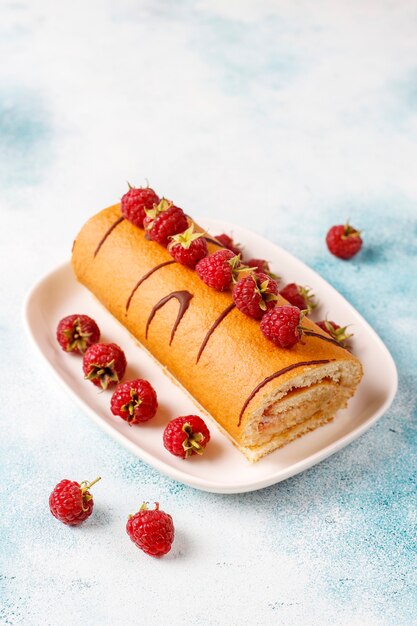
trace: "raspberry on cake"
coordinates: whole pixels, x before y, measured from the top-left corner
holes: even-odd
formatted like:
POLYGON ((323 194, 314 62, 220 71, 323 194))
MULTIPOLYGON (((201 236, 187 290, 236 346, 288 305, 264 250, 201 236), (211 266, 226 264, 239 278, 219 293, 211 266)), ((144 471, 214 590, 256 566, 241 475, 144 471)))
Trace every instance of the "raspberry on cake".
POLYGON ((207 243, 203 233, 197 232, 194 231, 194 226, 193 224, 183 232, 170 237, 170 242, 168 245, 168 250, 175 261, 194 269, 198 261, 207 256, 208 252, 207 243))
POLYGON ((129 190, 123 196, 121 200, 121 211, 124 217, 137 227, 143 228, 143 222, 146 216, 146 210, 152 209, 154 205, 159 205, 160 200, 154 190, 148 187, 142 188, 143 187, 138 188, 132 187, 129 183, 129 190))
POLYGON ((151 209, 146 209, 146 216, 143 222, 144 227, 149 237, 163 246, 167 246, 170 237, 184 231, 188 228, 188 221, 184 211, 180 208, 173 205, 173 203, 163 198, 158 205, 156 205, 151 209))
POLYGON ((242 251, 241 247, 234 243, 233 239, 228 235, 224 233, 215 236, 215 239, 219 241, 225 248, 233 252, 235 256, 239 254, 242 255, 242 251))
POLYGON ((238 280, 233 289, 233 299, 238 309, 247 315, 256 319, 260 319, 267 310, 275 306, 278 296, 278 284, 270 276, 258 271, 238 280))
POLYGON ((278 293, 292 305, 295 306, 301 310, 307 310, 308 314, 318 305, 315 302, 315 296, 311 292, 310 288, 293 283, 289 283, 278 293))

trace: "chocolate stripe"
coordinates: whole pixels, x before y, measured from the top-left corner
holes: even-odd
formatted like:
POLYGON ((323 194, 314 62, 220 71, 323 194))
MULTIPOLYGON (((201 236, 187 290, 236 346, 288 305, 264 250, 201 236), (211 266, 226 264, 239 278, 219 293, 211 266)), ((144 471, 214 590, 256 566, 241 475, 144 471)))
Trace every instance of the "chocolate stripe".
POLYGON ((307 330, 303 331, 304 335, 316 337, 333 344, 339 347, 346 349, 336 340, 329 336, 329 337, 320 334, 313 331, 306 331, 307 330))
POLYGON ((170 299, 175 298, 178 300, 180 306, 177 317, 172 329, 171 334, 169 345, 171 345, 173 339, 177 328, 183 316, 188 308, 191 298, 192 300, 193 295, 184 289, 183 291, 176 291, 169 294, 163 298, 157 303, 154 306, 149 316, 146 327, 145 336, 147 340, 149 326, 152 321, 154 317, 156 312, 166 304, 170 299))
POLYGON ((197 364, 204 349, 212 334, 217 327, 223 320, 233 309, 236 305, 232 303, 225 309, 215 321, 210 328, 205 336, 203 341, 201 345, 197 357, 196 362, 197 364))
POLYGON ((162 263, 161 263, 150 270, 144 275, 141 278, 136 284, 131 293, 127 301, 126 306, 126 315, 127 313, 132 299, 136 291, 143 282, 148 278, 155 272, 161 268, 165 266, 169 265, 176 262, 174 260, 170 260, 162 263))
POLYGON ((125 218, 121 216, 112 224, 98 244, 96 249, 94 253, 94 257, 97 255, 100 249, 106 240, 112 232, 125 218))
POLYGON ((304 361, 293 364, 282 369, 269 376, 256 386, 247 399, 244 404, 241 410, 239 417, 238 426, 240 426, 241 421, 243 414, 247 407, 249 403, 261 388, 267 384, 267 383, 276 378, 296 368, 306 366, 324 364, 331 362, 328 358, 323 360, 304 361))

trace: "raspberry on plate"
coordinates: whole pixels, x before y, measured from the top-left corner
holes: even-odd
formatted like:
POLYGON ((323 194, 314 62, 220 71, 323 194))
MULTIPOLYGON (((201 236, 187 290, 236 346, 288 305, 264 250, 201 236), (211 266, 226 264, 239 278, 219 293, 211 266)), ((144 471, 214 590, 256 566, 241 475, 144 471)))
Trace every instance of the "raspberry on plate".
POLYGON ((119 384, 114 391, 111 400, 111 410, 114 415, 118 416, 127 421, 130 425, 148 421, 155 415, 158 407, 157 396, 155 391, 151 384, 147 381, 142 379, 135 379, 119 384))
POLYGON ((145 210, 152 209, 154 205, 159 205, 160 200, 154 190, 148 187, 143 188, 141 187, 137 188, 133 187, 129 183, 129 190, 123 196, 121 200, 121 212, 125 218, 136 226, 143 228, 143 222, 146 216, 145 210))
POLYGON ((275 303, 278 298, 278 284, 269 275, 258 271, 240 279, 233 288, 233 299, 238 309, 247 315, 256 319, 260 319, 267 310, 275 306, 275 303))
POLYGON ((240 273, 245 272, 254 271, 242 265, 240 255, 235 255, 230 250, 224 249, 211 254, 200 260, 196 266, 196 271, 199 277, 209 286, 219 291, 224 291, 230 288, 231 284, 236 281, 240 273))
POLYGON ((348 223, 344 225, 338 225, 331 227, 326 236, 326 241, 329 251, 334 255, 342 259, 347 260, 354 256, 361 249, 363 241, 360 236, 360 232, 354 228, 348 223))
POLYGON ((205 423, 199 416, 193 415, 189 415, 176 418, 170 421, 165 428, 163 436, 163 440, 165 448, 174 455, 184 459, 196 454, 202 455, 206 446, 210 439, 210 433, 205 423))
POLYGON ((168 245, 168 250, 175 261, 194 269, 198 261, 207 256, 208 252, 207 243, 203 233, 194 232, 194 226, 193 224, 183 232, 170 237, 171 241, 168 245))
POLYGON ((236 244, 234 242, 232 238, 226 234, 222 233, 224 234, 216 235, 215 237, 225 248, 233 252, 235 255, 242 254, 242 249, 236 244))
POLYGON ((100 338, 100 331, 98 326, 93 319, 86 315, 80 315, 74 314, 61 319, 58 324, 56 334, 57 340, 64 351, 71 352, 78 354, 83 354, 88 347, 98 342, 100 338))
POLYGON ((147 554, 154 557, 160 557, 166 554, 170 551, 174 538, 174 526, 172 516, 159 509, 159 503, 155 501, 155 509, 151 510, 147 509, 147 504, 145 501, 137 513, 129 516, 126 526, 127 533, 136 546, 142 550, 147 554))
POLYGON ((301 332, 300 325, 303 314, 297 307, 289 305, 276 306, 265 313, 260 324, 260 328, 265 337, 275 343, 278 347, 285 348, 290 348, 300 341, 302 330, 301 332))
POLYGON ((309 314, 317 305, 314 301, 315 297, 311 292, 310 288, 293 283, 289 283, 279 292, 281 296, 287 300, 292 305, 297 307, 301 310, 307 310, 309 314))
POLYGON ((147 232, 149 237, 163 246, 167 246, 170 237, 184 231, 188 228, 188 220, 183 210, 164 198, 160 202, 151 209, 146 209, 146 216, 143 223, 144 227, 147 232))
POLYGON ((123 377, 127 364, 125 355, 122 349, 117 345, 113 343, 106 344, 104 343, 96 343, 87 350, 83 357, 83 369, 86 379, 91 380, 93 384, 105 390, 110 386, 117 384, 123 377))
POLYGON ((80 483, 66 479, 63 480, 55 486, 49 497, 49 505, 52 515, 57 519, 66 525, 75 526, 80 524, 92 514, 94 503, 93 498, 89 491, 90 488, 102 478, 99 477, 90 483, 86 481, 80 483))
POLYGON ((349 338, 353 336, 353 333, 347 333, 348 326, 342 327, 332 321, 326 320, 316 322, 317 325, 339 343, 343 347, 347 347, 346 343, 349 338))
POLYGON ((270 269, 268 261, 261 259, 252 258, 246 261, 245 260, 246 265, 253 268, 265 273, 270 274, 270 269))

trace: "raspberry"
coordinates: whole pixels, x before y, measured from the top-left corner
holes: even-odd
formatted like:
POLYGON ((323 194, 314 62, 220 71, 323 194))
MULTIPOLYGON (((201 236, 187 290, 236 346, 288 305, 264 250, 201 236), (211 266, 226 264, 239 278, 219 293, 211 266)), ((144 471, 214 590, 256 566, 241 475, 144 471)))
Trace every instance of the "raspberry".
POLYGON ((121 211, 124 217, 136 226, 142 228, 143 228, 143 222, 146 215, 145 211, 148 209, 152 209, 153 206, 159 204, 160 200, 154 190, 148 187, 144 188, 138 188, 132 187, 129 183, 129 191, 124 194, 121 200, 121 211))
POLYGON ((113 343, 108 344, 102 343, 97 343, 90 347, 83 356, 83 369, 86 379, 90 380, 97 386, 105 390, 110 386, 117 384, 123 377, 127 365, 125 355, 119 346, 113 343))
POLYGON ((129 516, 126 526, 127 533, 136 546, 142 550, 147 554, 154 557, 161 557, 169 552, 174 538, 174 527, 172 517, 159 509, 159 503, 155 502, 155 510, 147 510, 147 503, 144 502, 139 511, 134 515, 129 516))
POLYGON ((300 310, 294 306, 287 305, 283 306, 277 306, 266 312, 261 321, 260 328, 264 335, 278 346, 282 348, 289 348, 298 343, 301 337, 301 331, 299 327, 302 317, 300 310))
POLYGON ((223 234, 225 233, 215 236, 215 240, 216 239, 227 249, 233 252, 234 254, 235 255, 242 254, 242 250, 239 246, 235 244, 232 238, 226 234, 223 234))
POLYGON ((176 261, 191 268, 195 268, 196 263, 207 255, 208 253, 207 243, 204 237, 204 233, 195 233, 193 224, 182 233, 172 236, 171 241, 168 245, 168 250, 175 261, 176 261))
POLYGON ((98 326, 93 319, 86 315, 80 315, 74 314, 61 319, 57 326, 56 337, 62 349, 68 352, 72 352, 78 354, 83 354, 88 347, 98 342, 100 338, 100 331, 98 326))
POLYGON ((155 415, 158 405, 156 392, 148 381, 140 379, 127 381, 118 385, 113 393, 111 400, 111 410, 114 415, 118 416, 127 421, 130 425, 148 421, 155 415))
POLYGON ((253 268, 265 273, 270 274, 270 269, 269 264, 266 260, 262 259, 257 259, 253 258, 246 261, 245 260, 246 265, 253 268))
POLYGON ((290 283, 285 286, 279 293, 284 298, 292 305, 297 307, 301 310, 307 310, 309 314, 316 306, 317 306, 314 301, 314 294, 312 294, 309 288, 301 286, 295 283, 290 283))
POLYGON ((66 479, 63 480, 55 486, 49 498, 49 505, 52 515, 57 519, 67 525, 75 526, 80 524, 92 514, 94 503, 93 498, 89 491, 92 486, 100 480, 100 476, 90 483, 84 481, 80 483, 66 479))
POLYGON ((235 256, 231 251, 224 249, 211 254, 199 261, 196 266, 196 271, 199 277, 208 285, 219 291, 226 291, 231 285, 232 281, 235 281, 241 272, 250 270, 241 264, 240 255, 235 256))
POLYGON ((184 231, 188 228, 188 221, 186 216, 182 209, 173 205, 171 202, 163 198, 158 205, 153 208, 146 211, 146 216, 143 223, 146 231, 151 239, 166 247, 170 237, 184 231))
POLYGON ((165 448, 174 455, 184 459, 196 454, 202 455, 206 446, 210 439, 210 433, 204 421, 199 417, 195 415, 179 417, 174 419, 169 422, 164 431, 163 440, 165 448))
POLYGON ((327 232, 326 241, 328 248, 331 253, 339 258, 346 260, 354 256, 361 248, 363 243, 359 231, 348 224, 334 226, 327 232))
POLYGON ((347 333, 347 326, 341 327, 334 322, 326 319, 315 323, 325 332, 338 342, 343 347, 347 347, 346 341, 354 335, 351 333, 347 333))
POLYGON ((248 276, 241 278, 233 288, 233 299, 238 309, 247 315, 256 319, 262 318, 265 311, 275 306, 278 292, 278 284, 266 274, 262 272, 257 272, 248 276))

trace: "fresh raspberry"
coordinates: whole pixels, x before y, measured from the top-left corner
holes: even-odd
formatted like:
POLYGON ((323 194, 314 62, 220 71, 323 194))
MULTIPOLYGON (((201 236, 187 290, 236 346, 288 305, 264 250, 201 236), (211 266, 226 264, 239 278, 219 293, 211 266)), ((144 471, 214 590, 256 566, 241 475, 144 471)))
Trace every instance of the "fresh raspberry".
POLYGON ((114 415, 118 416, 127 421, 130 425, 145 422, 154 417, 158 407, 157 396, 155 391, 152 386, 147 380, 140 379, 127 381, 118 385, 113 393, 111 400, 111 410, 114 415))
POLYGON ((235 255, 242 254, 242 250, 239 246, 235 244, 232 238, 226 234, 223 234, 225 233, 215 236, 215 240, 216 239, 227 249, 233 252, 234 254, 235 255))
POLYGON ((285 286, 279 293, 284 298, 291 304, 297 307, 301 310, 307 310, 309 314, 317 305, 314 301, 315 296, 311 292, 308 287, 301 286, 295 283, 290 283, 285 286))
POLYGON ((154 205, 159 205, 160 200, 154 190, 148 187, 144 188, 138 188, 132 187, 129 183, 129 191, 122 196, 121 203, 121 211, 124 217, 136 226, 142 228, 143 228, 143 222, 146 216, 145 210, 152 209, 154 205))
POLYGON ((277 306, 266 312, 261 321, 260 328, 263 334, 281 348, 289 348, 298 343, 301 337, 301 333, 300 324, 302 317, 300 310, 294 306, 286 305, 284 306, 277 306))
POLYGON ((196 266, 196 271, 199 277, 208 285, 219 291, 224 291, 230 288, 232 282, 236 282, 240 273, 249 271, 251 269, 241 264, 240 255, 235 255, 230 250, 224 249, 211 254, 199 261, 196 266))
POLYGON ((266 260, 262 259, 259 259, 253 258, 246 261, 245 260, 246 265, 253 268, 265 273, 270 274, 270 269, 269 264, 266 260))
POLYGON ((164 198, 153 208, 146 211, 146 216, 143 223, 144 227, 147 232, 149 237, 163 246, 167 246, 170 237, 184 231, 188 228, 188 221, 186 216, 182 209, 174 205, 169 201, 164 198))
POLYGON ((106 344, 104 343, 97 343, 90 347, 83 356, 83 369, 86 379, 91 380, 93 384, 105 390, 110 386, 117 384, 123 377, 127 365, 125 354, 119 346, 113 343, 106 344))
POLYGON ((207 243, 203 233, 194 232, 194 226, 193 224, 183 232, 171 237, 171 241, 168 245, 168 250, 175 261, 194 269, 197 262, 206 256, 208 253, 207 243))
POLYGON ((278 292, 278 284, 268 275, 262 272, 256 272, 245 277, 241 278, 233 288, 233 299, 238 309, 247 315, 256 319, 260 319, 267 310, 275 306, 278 292))
POLYGON ((351 333, 347 333, 347 326, 343 327, 340 326, 334 322, 326 319, 315 323, 325 332, 338 342, 343 347, 347 347, 347 340, 354 335, 351 333))
POLYGON ((126 526, 127 533, 136 546, 142 550, 147 554, 154 557, 160 557, 166 554, 170 551, 174 537, 174 525, 171 515, 159 510, 159 503, 155 502, 155 509, 151 510, 147 509, 147 503, 144 502, 139 511, 134 515, 129 516, 126 526))
POLYGON ((55 486, 49 498, 49 505, 52 515, 60 521, 67 525, 75 526, 80 524, 92 514, 94 503, 93 498, 89 491, 92 486, 100 480, 100 476, 90 483, 84 481, 80 483, 66 479, 63 480, 55 486))
POLYGON ((334 255, 345 260, 349 259, 355 255, 361 249, 363 241, 360 236, 360 232, 348 224, 334 226, 327 232, 326 241, 329 251, 334 255))
POLYGON ((98 342, 100 338, 100 331, 98 326, 93 319, 86 315, 79 315, 75 314, 63 318, 58 324, 56 334, 57 339, 62 349, 68 352, 72 352, 78 354, 83 354, 88 347, 98 342))
POLYGON ((163 440, 165 448, 174 455, 184 459, 196 454, 202 455, 206 446, 210 439, 210 433, 204 421, 199 417, 195 415, 189 415, 187 416, 179 417, 172 420, 168 423, 164 431, 163 440))

